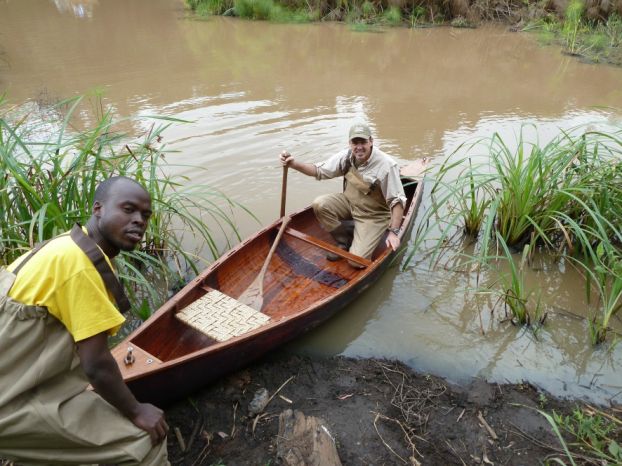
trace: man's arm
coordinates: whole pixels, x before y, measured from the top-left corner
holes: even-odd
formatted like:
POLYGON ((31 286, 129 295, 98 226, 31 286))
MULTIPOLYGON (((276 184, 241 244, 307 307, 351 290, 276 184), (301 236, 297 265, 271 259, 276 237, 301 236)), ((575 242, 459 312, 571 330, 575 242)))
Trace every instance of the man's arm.
POLYGON ((77 349, 82 367, 89 381, 96 391, 102 398, 115 407, 138 427, 148 432, 154 445, 159 443, 165 439, 169 428, 164 419, 163 411, 155 406, 145 403, 139 403, 123 381, 120 371, 107 345, 107 333, 103 332, 88 338, 77 342, 77 349))
POLYGON ((301 162, 296 161, 292 155, 286 151, 282 151, 280 155, 280 161, 283 166, 287 166, 296 170, 306 175, 316 177, 317 175, 317 167, 313 164, 301 162))
MULTIPOLYGON (((389 227, 391 229, 396 229, 400 228, 402 222, 404 209, 400 202, 396 202, 391 209, 391 219, 389 227)), ((389 230, 386 240, 386 245, 390 247, 395 251, 400 245, 400 239, 396 234, 389 230)))

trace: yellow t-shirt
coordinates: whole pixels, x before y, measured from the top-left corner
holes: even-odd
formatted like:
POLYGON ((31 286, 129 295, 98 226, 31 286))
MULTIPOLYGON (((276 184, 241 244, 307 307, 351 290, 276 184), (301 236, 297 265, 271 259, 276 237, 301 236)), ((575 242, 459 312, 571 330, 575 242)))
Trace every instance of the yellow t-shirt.
MULTIPOLYGON (((90 260, 68 234, 54 239, 40 249, 24 266, 19 272, 9 294, 11 298, 28 305, 44 306, 51 314, 62 322, 76 342, 106 331, 114 335, 125 320, 113 303, 113 298, 108 292, 101 277, 90 260)), ((12 272, 29 253, 26 253, 9 265, 8 270, 12 272)), ((110 265, 109 258, 104 255, 110 265)))

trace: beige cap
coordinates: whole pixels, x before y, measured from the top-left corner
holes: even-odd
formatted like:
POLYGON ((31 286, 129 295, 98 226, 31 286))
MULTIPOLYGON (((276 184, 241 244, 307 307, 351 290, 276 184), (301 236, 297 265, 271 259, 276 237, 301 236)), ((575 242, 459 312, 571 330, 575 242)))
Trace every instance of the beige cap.
POLYGON ((371 139, 371 131, 369 127, 366 123, 362 122, 356 122, 350 127, 349 134, 349 141, 355 138, 371 139))

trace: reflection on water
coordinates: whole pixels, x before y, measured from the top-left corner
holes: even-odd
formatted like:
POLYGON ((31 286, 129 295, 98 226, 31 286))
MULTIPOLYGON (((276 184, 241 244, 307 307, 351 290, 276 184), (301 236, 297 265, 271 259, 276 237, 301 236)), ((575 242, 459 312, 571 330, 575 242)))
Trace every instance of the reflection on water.
MULTIPOLYGON (((461 144, 497 132, 509 141, 528 123, 541 140, 549 140, 563 129, 594 122, 600 126, 620 116, 602 107, 622 108, 622 69, 582 64, 552 48, 541 48, 531 37, 495 28, 460 30, 445 28, 421 30, 391 29, 381 34, 356 33, 339 24, 287 25, 219 18, 202 21, 185 20, 182 0, 41 1, 0 2, 0 92, 6 91, 12 104, 45 97, 46 103, 101 88, 105 103, 122 117, 165 115, 188 120, 187 124, 172 126, 164 132, 164 143, 177 152, 167 155, 174 172, 187 176, 189 184, 209 184, 247 206, 264 225, 278 216, 281 170, 275 157, 284 148, 305 162, 319 161, 344 147, 348 125, 355 115, 369 119, 376 143, 403 163, 428 155, 437 164, 461 144)), ((547 326, 537 337, 503 321, 503 312, 491 297, 474 296, 475 280, 468 274, 451 273, 442 267, 431 271, 424 260, 405 272, 393 269, 338 317, 289 349, 330 354, 397 357, 416 367, 458 380, 480 375, 501 381, 531 380, 559 394, 588 396, 601 402, 622 390, 619 376, 622 348, 591 350, 583 317, 587 308, 579 276, 548 264, 529 279, 542 290, 550 312, 547 326)), ((287 193, 287 210, 303 208, 318 194, 340 190, 341 181, 319 182, 292 172, 287 193)), ((259 224, 240 212, 238 219, 243 236, 256 230, 259 224)), ((146 131, 153 122, 137 119, 128 124, 136 132, 146 131)))
POLYGON ((72 13, 75 17, 80 18, 92 18, 94 9, 98 2, 98 0, 53 0, 58 10, 62 13, 67 12, 72 13))

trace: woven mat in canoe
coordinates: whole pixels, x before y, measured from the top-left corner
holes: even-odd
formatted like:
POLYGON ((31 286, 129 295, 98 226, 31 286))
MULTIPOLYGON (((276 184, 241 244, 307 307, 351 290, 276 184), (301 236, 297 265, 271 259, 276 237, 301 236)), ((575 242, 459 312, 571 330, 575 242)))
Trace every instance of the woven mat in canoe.
POLYGON ((216 290, 212 290, 180 311, 176 314, 179 319, 210 337, 221 342, 258 328, 271 320, 268 316, 216 290))

